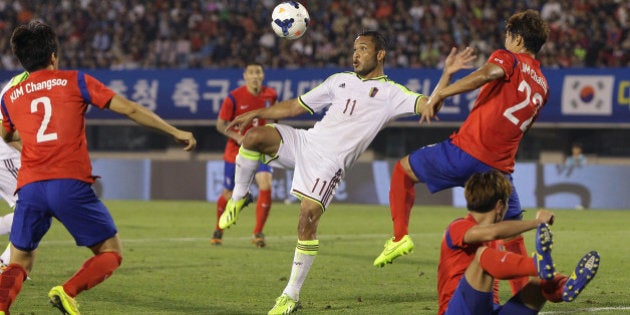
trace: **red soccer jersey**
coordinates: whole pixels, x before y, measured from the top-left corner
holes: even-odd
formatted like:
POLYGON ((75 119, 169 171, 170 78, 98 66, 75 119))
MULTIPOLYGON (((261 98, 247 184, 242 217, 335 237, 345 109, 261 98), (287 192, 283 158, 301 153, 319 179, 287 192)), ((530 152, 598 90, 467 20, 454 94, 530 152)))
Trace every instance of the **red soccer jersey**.
MULTIPOLYGON (((274 104, 277 99, 277 94, 274 89, 264 86, 258 95, 253 95, 248 91, 246 86, 241 86, 231 91, 223 101, 218 117, 223 120, 228 121, 232 121, 236 116, 252 110, 268 107, 274 104)), ((234 140, 230 138, 226 145, 223 157, 226 162, 234 163, 239 149, 239 145, 234 140)), ((252 127, 266 124, 266 120, 262 119, 254 119, 253 124, 240 132, 243 134, 252 127)))
POLYGON ((85 113, 89 103, 103 109, 115 93, 96 79, 80 71, 48 70, 40 70, 31 73, 27 79, 7 91, 2 100, 2 109, 4 117, 3 126, 7 131, 17 130, 22 140, 23 147, 17 185, 17 189, 27 184, 38 181, 67 178, 93 183, 92 168, 88 153, 85 132, 85 113))
POLYGON ((467 217, 454 220, 447 228, 442 239, 440 257, 438 268, 438 286, 439 308, 438 314, 443 314, 466 269, 473 260, 477 249, 483 244, 464 244, 464 235, 469 229, 477 225, 477 221, 470 215, 465 216, 467 217))
POLYGON ((505 50, 496 50, 490 57, 488 61, 501 67, 505 73, 505 77, 488 83, 481 88, 473 108, 467 118, 458 131, 451 136, 453 143, 467 153, 490 166, 506 173, 512 173, 514 169, 515 159, 519 144, 524 134, 531 126, 536 119, 542 106, 547 102, 548 94, 548 84, 540 69, 540 63, 527 54, 515 54, 505 50))

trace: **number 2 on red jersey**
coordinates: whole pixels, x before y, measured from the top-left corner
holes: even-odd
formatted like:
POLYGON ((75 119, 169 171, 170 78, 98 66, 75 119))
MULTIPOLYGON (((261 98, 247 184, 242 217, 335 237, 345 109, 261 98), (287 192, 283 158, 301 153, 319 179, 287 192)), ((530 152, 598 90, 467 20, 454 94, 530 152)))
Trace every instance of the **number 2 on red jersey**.
POLYGON ((43 96, 45 97, 40 97, 33 100, 30 107, 32 113, 37 113, 40 109, 44 111, 44 116, 37 133, 36 138, 38 143, 49 141, 57 140, 57 132, 46 133, 52 114, 52 108, 50 98, 43 96))

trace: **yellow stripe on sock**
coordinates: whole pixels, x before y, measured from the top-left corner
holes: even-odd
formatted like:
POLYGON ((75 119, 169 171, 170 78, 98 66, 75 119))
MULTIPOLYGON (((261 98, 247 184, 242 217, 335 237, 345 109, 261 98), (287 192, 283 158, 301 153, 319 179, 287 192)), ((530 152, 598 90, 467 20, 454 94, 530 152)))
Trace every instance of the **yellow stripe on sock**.
POLYGON ((252 160, 258 161, 261 157, 261 153, 259 152, 254 151, 246 149, 245 148, 241 146, 239 149, 239 155, 247 159, 252 160))
POLYGON ((317 255, 319 248, 319 240, 298 240, 296 248, 297 251, 304 254, 309 255, 317 255))

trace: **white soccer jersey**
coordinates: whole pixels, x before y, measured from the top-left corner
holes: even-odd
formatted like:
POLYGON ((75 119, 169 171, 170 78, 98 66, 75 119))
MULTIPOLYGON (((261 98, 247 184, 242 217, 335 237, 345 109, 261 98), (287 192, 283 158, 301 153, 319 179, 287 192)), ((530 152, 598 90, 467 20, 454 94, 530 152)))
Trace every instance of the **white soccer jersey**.
POLYGON ((386 123, 398 118, 416 114, 416 100, 424 95, 412 91, 384 76, 372 79, 361 79, 355 72, 344 72, 331 75, 321 84, 299 97, 300 103, 312 113, 328 109, 323 118, 307 131, 307 137, 312 149, 323 152, 328 156, 347 168, 351 166, 361 153, 365 151, 369 145, 386 123))
MULTIPOLYGON (((17 174, 18 170, 21 165, 20 156, 20 152, 16 149, 6 143, 4 140, 0 139, 0 197, 6 201, 12 209, 15 206, 17 198, 15 191, 17 183, 17 174)), ((0 102, 2 99, 6 91, 14 84, 21 81, 29 75, 24 73, 15 77, 5 85, 0 93, 0 102)), ((0 110, 0 122, 3 118, 2 113, 0 110)), ((4 230, 0 226, 0 230, 4 230)))
MULTIPOLYGON (((14 148, 10 146, 5 142, 0 139, 0 160, 13 159, 20 159, 20 153, 14 148)), ((4 96, 5 92, 13 85, 13 80, 10 80, 3 88, 1 92, 0 93, 0 99, 1 101, 4 96)), ((2 111, 0 111, 0 121, 2 121, 3 120, 2 111)))

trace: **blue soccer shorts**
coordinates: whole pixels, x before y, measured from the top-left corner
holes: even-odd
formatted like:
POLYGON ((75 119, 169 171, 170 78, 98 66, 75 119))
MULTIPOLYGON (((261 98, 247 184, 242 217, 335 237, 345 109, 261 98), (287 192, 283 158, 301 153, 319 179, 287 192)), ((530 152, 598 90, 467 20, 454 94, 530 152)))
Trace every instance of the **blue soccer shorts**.
MULTIPOLYGON (((493 169, 493 168, 485 164, 463 151, 452 143, 450 139, 434 144, 425 146, 413 152, 409 156, 409 161, 411 168, 418 179, 426 184, 430 192, 433 193, 446 189, 456 187, 463 187, 471 175, 493 169)), ((512 186, 512 192, 509 199, 508 206, 508 210, 505 216, 505 220, 522 220, 522 210, 518 194, 514 186, 511 174, 505 174, 512 186)))
POLYGON ((484 292, 478 291, 471 287, 463 275, 460 281, 448 304, 447 309, 443 315, 464 315, 487 314, 494 314, 493 292, 484 292))
MULTIPOLYGON (((224 160, 224 178, 223 185, 224 189, 232 191, 235 185, 234 181, 235 175, 235 163, 231 163, 224 160)), ((259 163, 256 173, 261 172, 267 172, 272 173, 272 168, 269 164, 259 163)))
POLYGON ((42 238, 50 228, 53 217, 60 221, 74 238, 77 245, 90 247, 111 238, 117 233, 117 229, 109 212, 105 206, 98 198, 92 189, 90 184, 74 179, 56 179, 30 183, 19 189, 17 205, 14 212, 14 217, 10 237, 11 243, 17 248, 24 251, 30 251, 37 248, 42 238))
POLYGON ((450 300, 444 315, 475 315, 479 314, 498 315, 533 315, 538 314, 537 310, 527 308, 518 297, 518 295, 514 296, 503 305, 494 304, 493 299, 493 292, 482 292, 475 289, 469 284, 463 275, 458 286, 450 300))

